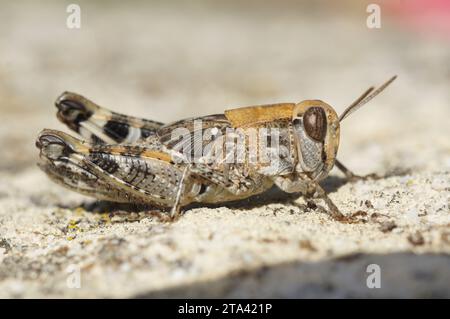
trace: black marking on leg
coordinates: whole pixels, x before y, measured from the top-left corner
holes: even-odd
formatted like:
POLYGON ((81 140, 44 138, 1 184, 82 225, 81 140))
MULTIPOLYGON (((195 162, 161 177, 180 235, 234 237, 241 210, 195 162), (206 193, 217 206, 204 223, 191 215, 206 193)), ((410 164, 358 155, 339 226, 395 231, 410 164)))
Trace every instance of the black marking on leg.
POLYGON ((125 123, 121 123, 113 120, 109 120, 105 125, 103 129, 106 135, 107 135, 115 140, 119 143, 126 139, 129 133, 129 125, 125 123))
POLYGON ((94 134, 91 134, 91 138, 90 139, 93 144, 105 144, 105 142, 99 138, 99 137, 94 134))

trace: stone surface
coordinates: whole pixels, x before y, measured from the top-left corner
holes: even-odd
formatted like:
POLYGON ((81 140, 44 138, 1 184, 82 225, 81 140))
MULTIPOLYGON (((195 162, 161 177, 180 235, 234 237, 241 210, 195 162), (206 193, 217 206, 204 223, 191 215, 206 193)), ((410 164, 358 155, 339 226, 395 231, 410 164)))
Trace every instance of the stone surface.
POLYGON ((156 4, 115 5, 104 9, 98 2, 81 2, 83 20, 80 31, 65 28, 66 8, 57 1, 38 6, 32 2, 3 3, 0 15, 0 110, 1 114, 0 139, 2 158, 0 165, 0 297, 418 297, 450 297, 450 128, 448 120, 450 116, 450 47, 439 37, 419 36, 386 19, 379 30, 367 30, 365 7, 346 8, 329 15, 324 8, 286 7, 258 7, 229 5, 178 7, 156 4), (322 183, 336 204, 345 214, 354 214, 354 223, 341 223, 333 220, 319 208, 308 207, 304 201, 275 190, 243 202, 220 206, 191 208, 175 223, 166 222, 153 212, 138 207, 101 203, 73 193, 51 183, 35 165, 38 155, 34 143, 35 136, 43 127, 67 130, 55 119, 54 98, 64 90, 76 91, 113 110, 168 122, 184 117, 217 113, 228 107, 316 98, 326 101, 340 112, 369 86, 380 84, 395 73, 399 78, 388 90, 342 123, 339 157, 348 167, 361 174, 376 172, 383 179, 347 183, 336 170, 322 183), (369 289, 367 266, 373 264, 381 266, 381 289, 369 289))

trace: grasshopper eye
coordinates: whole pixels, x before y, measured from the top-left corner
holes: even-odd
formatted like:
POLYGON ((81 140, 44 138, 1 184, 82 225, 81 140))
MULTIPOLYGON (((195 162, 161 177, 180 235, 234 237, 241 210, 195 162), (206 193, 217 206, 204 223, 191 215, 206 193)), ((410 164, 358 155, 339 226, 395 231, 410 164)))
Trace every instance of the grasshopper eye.
POLYGON ((326 134, 327 127, 327 123, 325 111, 319 107, 311 107, 303 114, 303 121, 306 133, 310 137, 315 140, 319 142, 323 142, 325 138, 326 134))

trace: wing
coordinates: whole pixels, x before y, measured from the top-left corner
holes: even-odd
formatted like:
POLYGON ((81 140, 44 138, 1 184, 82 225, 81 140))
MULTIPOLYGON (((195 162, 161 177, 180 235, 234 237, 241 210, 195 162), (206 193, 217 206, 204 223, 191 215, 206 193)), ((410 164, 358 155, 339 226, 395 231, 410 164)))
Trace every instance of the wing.
POLYGON ((224 114, 217 114, 208 116, 185 119, 162 126, 157 132, 160 143, 173 153, 171 154, 177 153, 181 154, 190 161, 205 156, 204 151, 209 149, 210 144, 226 134, 227 129, 231 128, 231 124, 227 119, 224 114))

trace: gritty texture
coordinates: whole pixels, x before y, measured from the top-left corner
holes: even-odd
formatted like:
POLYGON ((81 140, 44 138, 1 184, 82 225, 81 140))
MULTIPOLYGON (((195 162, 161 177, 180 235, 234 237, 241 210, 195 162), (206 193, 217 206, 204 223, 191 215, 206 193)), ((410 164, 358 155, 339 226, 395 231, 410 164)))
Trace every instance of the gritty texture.
POLYGON ((72 30, 65 28, 65 3, 50 1, 41 6, 22 1, 18 3, 2 2, 0 14, 0 144, 2 151, 0 166, 0 297, 438 297, 450 297, 450 125, 450 46, 442 38, 415 34, 386 18, 381 29, 371 30, 365 26, 365 6, 333 8, 331 14, 320 6, 268 6, 210 5, 200 2, 178 7, 154 3, 137 2, 132 6, 118 3, 104 8, 100 2, 82 2, 82 29, 72 30), (222 112, 225 108, 275 102, 296 102, 306 99, 321 99, 334 106, 339 113, 369 86, 380 84, 395 73, 398 80, 385 92, 342 123, 339 159, 359 174, 378 173, 382 179, 347 183, 336 169, 322 184, 338 207, 352 219, 346 223, 335 221, 323 211, 324 203, 308 204, 303 199, 274 190, 242 202, 209 207, 191 206, 177 222, 167 222, 156 213, 134 205, 113 205, 78 195, 53 184, 36 166, 38 153, 33 141, 43 127, 67 130, 55 118, 54 99, 64 90, 76 91, 115 111, 167 122, 185 117, 222 112), (381 272, 381 289, 369 289, 366 284, 369 264, 379 264, 381 272))

